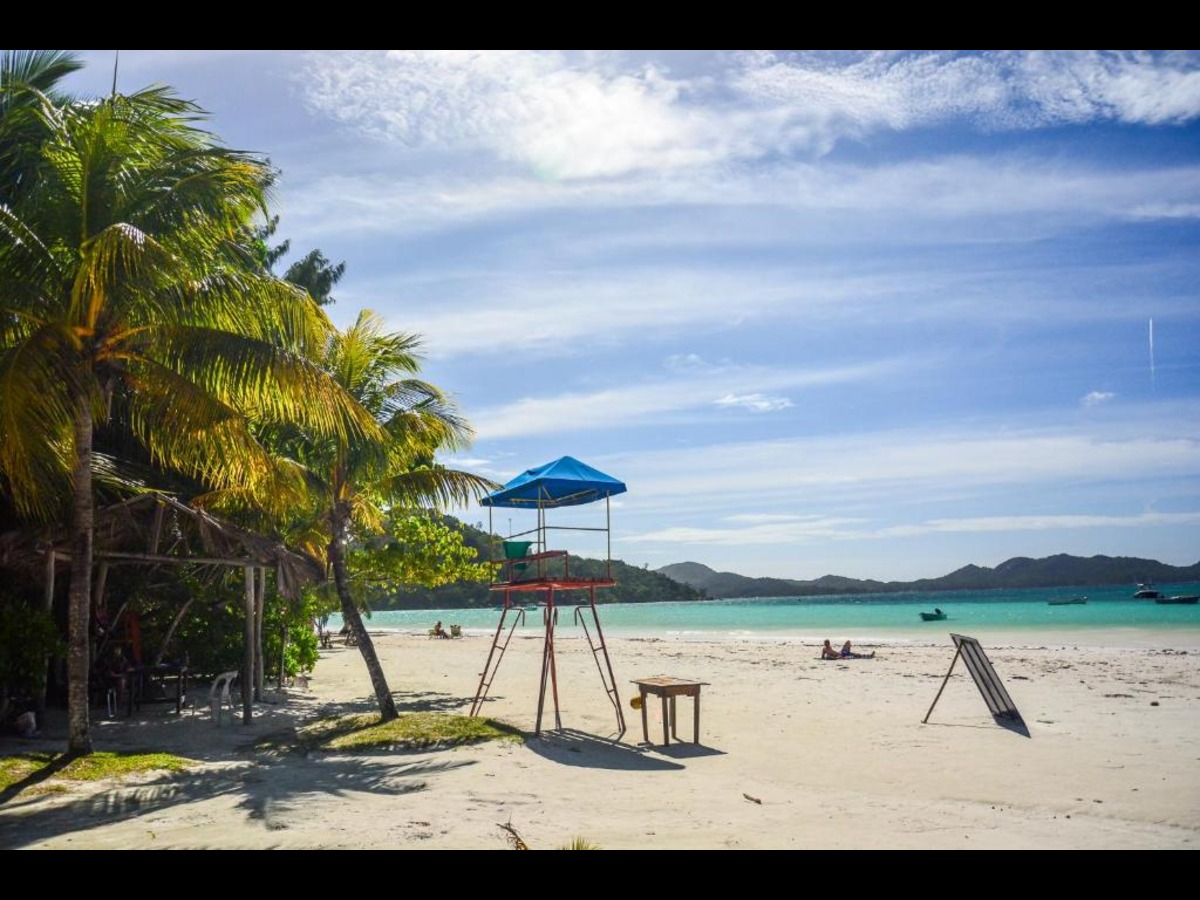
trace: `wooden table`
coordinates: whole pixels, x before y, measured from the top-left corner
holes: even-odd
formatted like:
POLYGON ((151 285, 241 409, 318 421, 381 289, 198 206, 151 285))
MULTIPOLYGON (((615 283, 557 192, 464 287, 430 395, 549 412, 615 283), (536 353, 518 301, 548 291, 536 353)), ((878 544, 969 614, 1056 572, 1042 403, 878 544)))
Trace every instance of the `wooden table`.
POLYGON ((644 740, 649 744, 646 695, 660 696, 662 703, 663 737, 663 745, 668 745, 672 736, 678 741, 677 727, 676 698, 680 696, 691 696, 693 700, 693 743, 699 743, 700 714, 700 688, 710 683, 668 676, 657 676, 649 678, 633 679, 633 683, 639 687, 644 740))

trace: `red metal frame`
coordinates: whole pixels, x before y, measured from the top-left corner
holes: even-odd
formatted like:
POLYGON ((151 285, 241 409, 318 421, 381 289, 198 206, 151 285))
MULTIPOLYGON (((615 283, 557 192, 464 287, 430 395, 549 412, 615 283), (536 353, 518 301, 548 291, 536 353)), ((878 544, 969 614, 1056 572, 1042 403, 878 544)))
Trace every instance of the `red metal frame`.
POLYGON ((575 621, 581 625, 599 672, 603 686, 615 712, 620 738, 627 730, 611 661, 606 646, 595 601, 596 588, 616 586, 611 576, 611 556, 606 562, 606 577, 589 579, 570 576, 568 552, 545 550, 545 511, 538 509, 537 552, 516 559, 492 560, 506 579, 492 583, 490 590, 504 593, 502 611, 470 712, 471 716, 478 716, 517 625, 524 621, 525 609, 513 605, 514 595, 530 593, 544 594, 544 640, 535 733, 541 734, 547 688, 552 696, 556 729, 562 729, 554 647, 557 617, 556 592, 587 590, 587 605, 575 605, 575 621), (536 563, 535 573, 518 579, 515 565, 519 563, 528 566, 536 563), (546 563, 560 559, 564 562, 562 574, 549 574, 546 563), (588 627, 589 614, 595 634, 588 627), (516 612, 510 623, 509 612, 516 612))

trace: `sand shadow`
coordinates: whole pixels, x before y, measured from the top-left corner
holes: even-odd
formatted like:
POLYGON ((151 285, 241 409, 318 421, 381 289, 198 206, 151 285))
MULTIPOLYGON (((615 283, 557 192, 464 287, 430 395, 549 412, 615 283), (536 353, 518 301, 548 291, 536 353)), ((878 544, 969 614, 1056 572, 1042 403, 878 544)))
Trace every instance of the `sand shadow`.
POLYGON ((684 768, 677 763, 647 755, 643 750, 630 744, 622 743, 616 738, 604 738, 570 729, 560 729, 553 731, 545 731, 536 736, 531 735, 526 742, 526 748, 545 759, 564 765, 589 768, 632 771, 653 771, 674 770, 684 768))
MULTIPOLYGON (((1014 719, 998 715, 993 717, 994 723, 1007 730, 1024 737, 1032 739, 1032 735, 1024 721, 1020 719, 1014 719)), ((986 729, 992 727, 984 724, 971 724, 960 722, 941 722, 929 721, 921 724, 947 728, 959 728, 986 729)))
POLYGON ((62 835, 77 835, 85 841, 88 832, 117 822, 180 806, 227 797, 248 817, 270 830, 284 830, 312 809, 312 804, 339 800, 360 793, 400 796, 427 789, 429 779, 473 763, 427 761, 394 755, 388 759, 336 757, 316 753, 300 759, 292 755, 258 753, 239 766, 165 774, 137 784, 122 784, 62 802, 52 796, 27 796, 21 805, 0 810, 0 849, 13 849, 62 835))
POLYGON ((725 755, 725 751, 699 744, 675 741, 668 745, 663 745, 643 742, 638 744, 638 748, 644 752, 651 752, 675 759, 692 759, 713 756, 725 755))
POLYGON ((1027 738, 1031 738, 1031 734, 1025 722, 1019 715, 1015 716, 994 715, 993 718, 996 724, 1014 733, 1027 738))

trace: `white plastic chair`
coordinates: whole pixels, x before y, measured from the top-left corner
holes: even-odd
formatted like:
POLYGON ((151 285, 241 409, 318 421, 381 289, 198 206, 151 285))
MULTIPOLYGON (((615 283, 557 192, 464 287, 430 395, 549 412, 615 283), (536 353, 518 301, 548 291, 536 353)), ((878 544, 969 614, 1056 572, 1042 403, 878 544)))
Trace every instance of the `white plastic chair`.
POLYGON ((222 712, 225 707, 229 709, 231 724, 234 720, 235 709, 231 693, 231 688, 233 683, 238 677, 240 673, 235 670, 222 673, 218 675, 211 688, 209 697, 211 713, 214 722, 217 726, 221 726, 222 712))

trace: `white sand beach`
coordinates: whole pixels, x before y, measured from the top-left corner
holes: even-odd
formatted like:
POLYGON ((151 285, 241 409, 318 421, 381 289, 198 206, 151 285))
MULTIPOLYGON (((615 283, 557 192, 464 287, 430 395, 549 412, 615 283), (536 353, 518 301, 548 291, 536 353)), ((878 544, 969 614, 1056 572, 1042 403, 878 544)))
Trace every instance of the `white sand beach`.
MULTIPOLYGON (((1064 644, 1030 647, 986 641, 983 646, 1027 725, 1027 734, 997 725, 961 662, 923 725, 955 652, 952 643, 875 647, 875 659, 821 662, 817 646, 773 641, 678 642, 654 639, 608 640, 627 727, 622 735, 586 641, 561 635, 557 645, 561 731, 548 699, 541 737, 419 752, 285 754, 250 750, 264 736, 319 713, 372 708, 369 680, 356 648, 326 650, 306 688, 290 687, 257 706, 253 724, 214 726, 203 703, 178 718, 165 707, 146 707, 132 718, 96 721, 96 749, 168 749, 199 761, 196 769, 42 795, 23 791, 0 806, 0 846, 8 848, 218 848, 507 849, 506 823, 533 849, 559 849, 578 836, 603 849, 1193 849, 1200 837, 1200 647, 1165 632, 1156 650, 1064 644), (658 701, 648 704, 651 745, 644 742, 631 679, 666 674, 703 681, 700 744, 691 744, 691 700, 679 699, 681 742, 662 747, 658 701)), ((475 633, 454 641, 378 631, 374 639, 401 710, 469 711, 491 639, 475 633)), ((499 670, 483 713, 528 731, 536 719, 541 639, 515 638, 499 670)), ((52 721, 37 739, 2 738, 0 752, 65 747, 52 721)))

